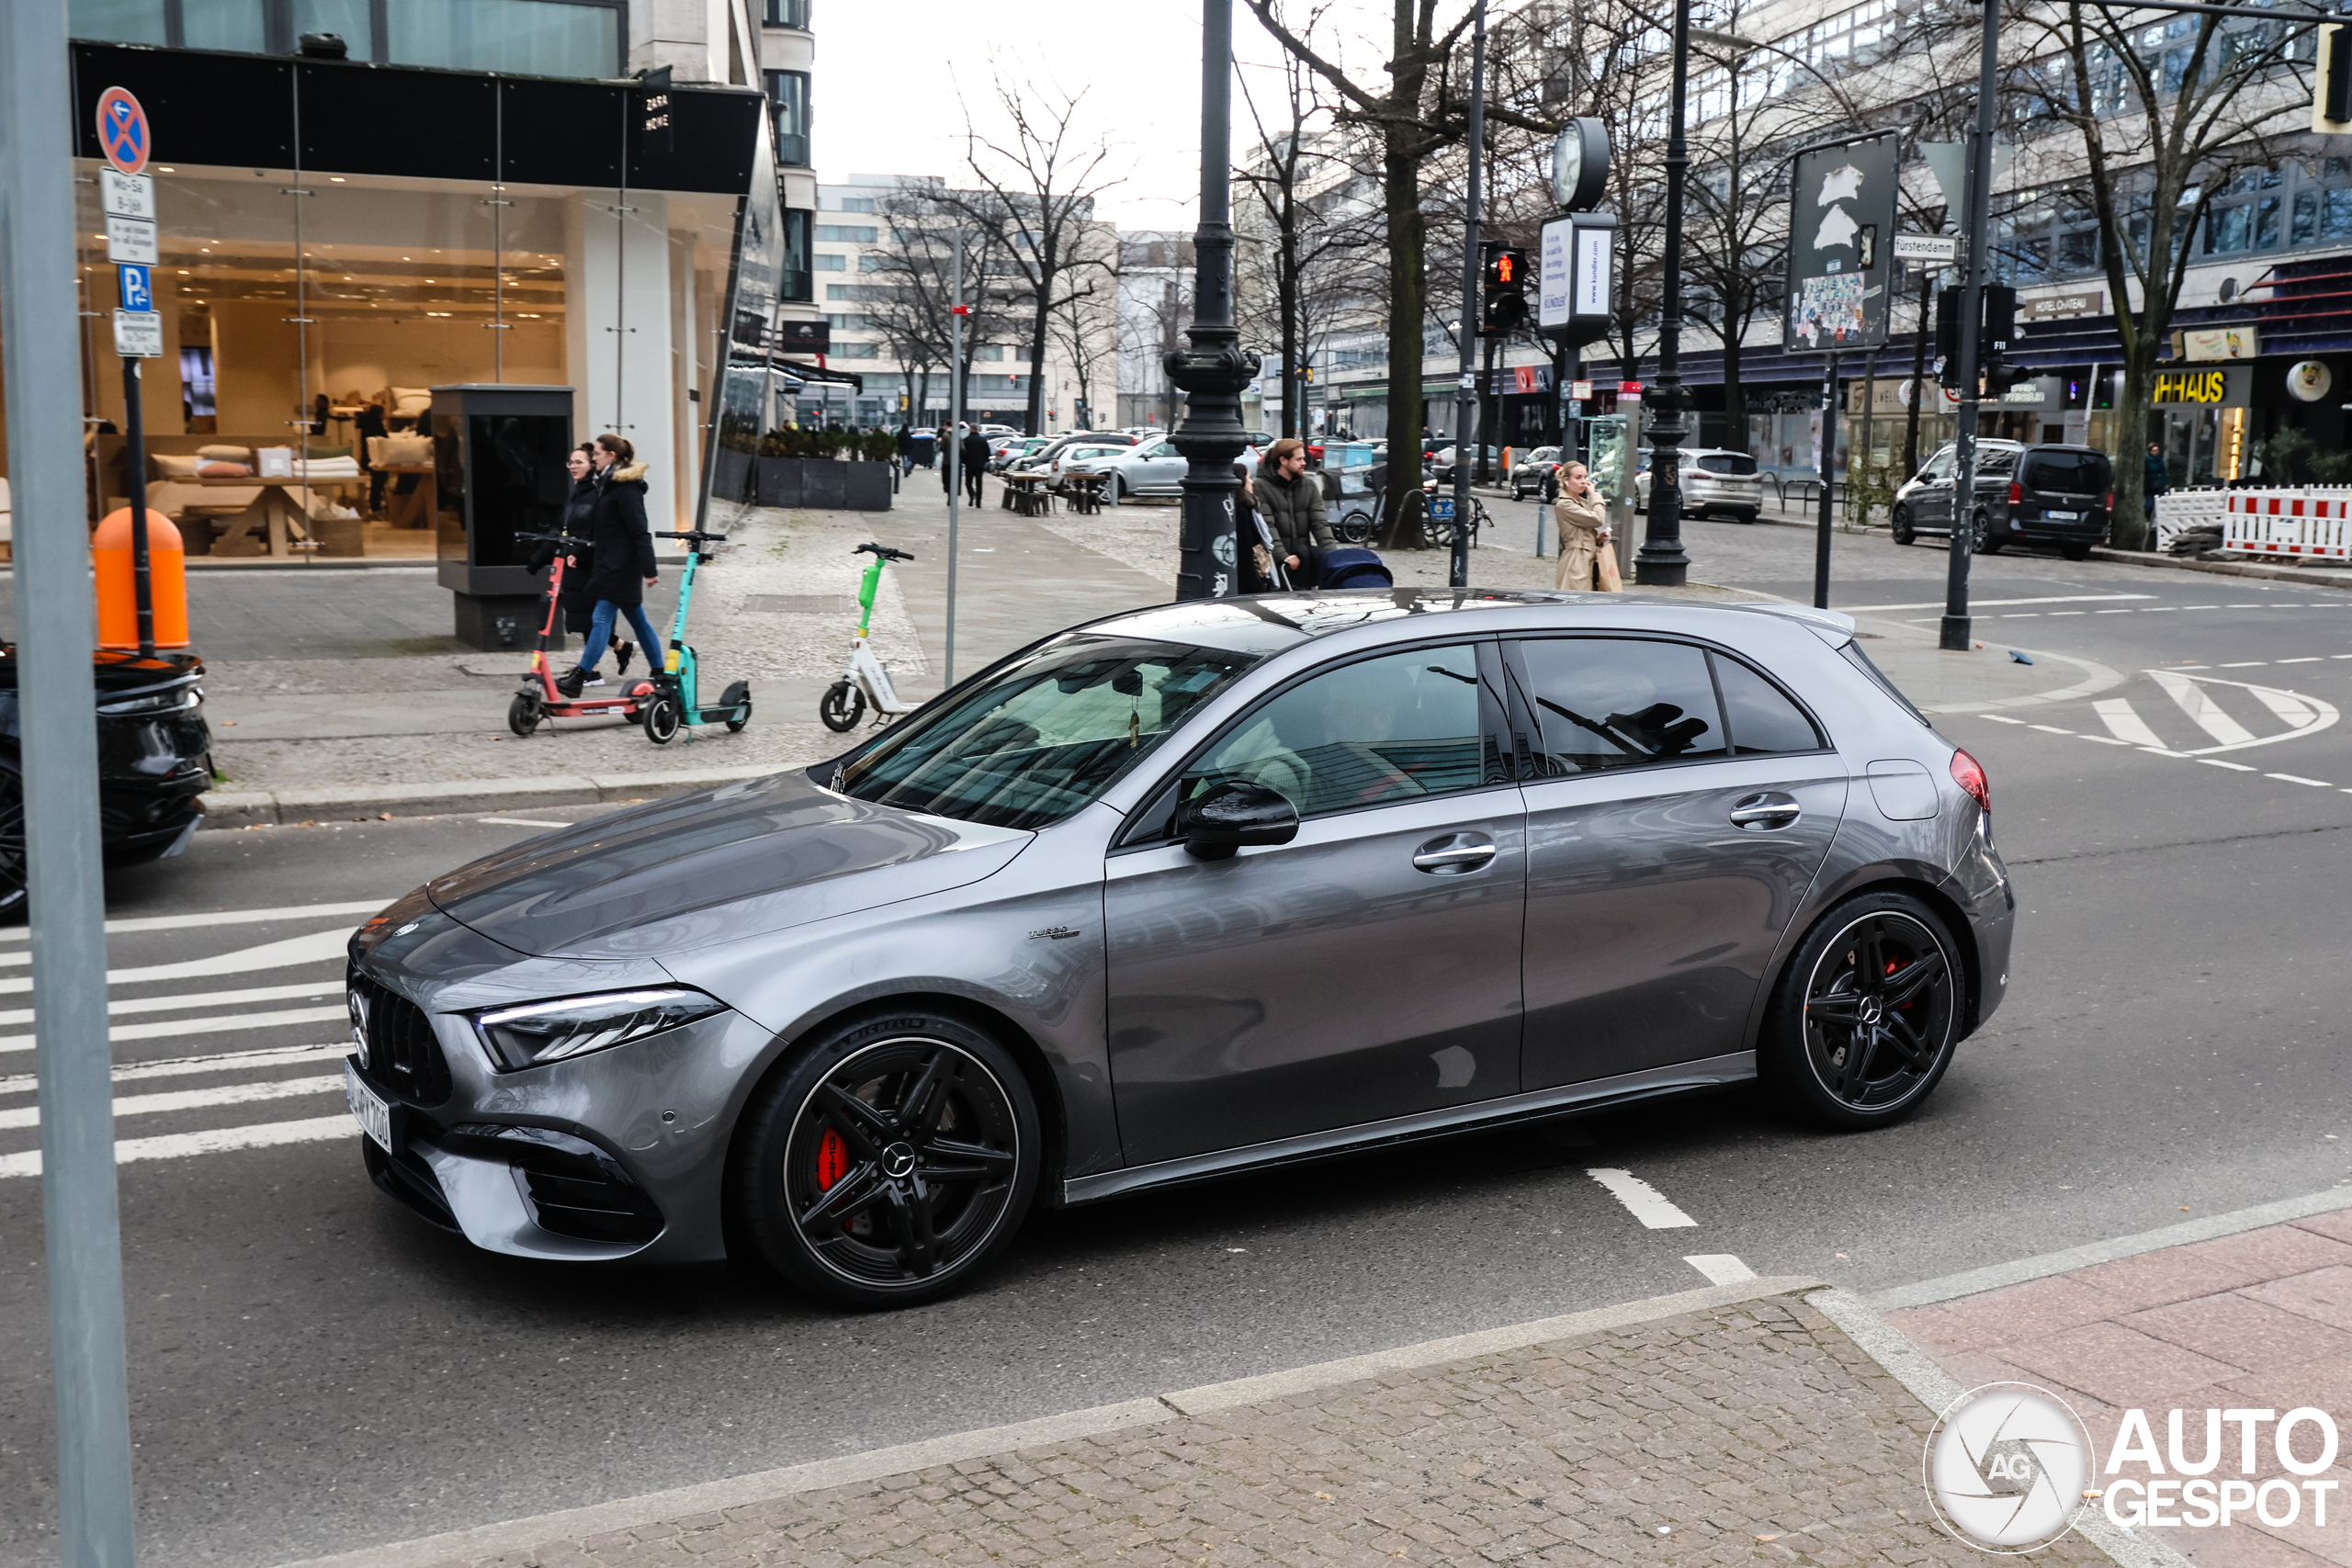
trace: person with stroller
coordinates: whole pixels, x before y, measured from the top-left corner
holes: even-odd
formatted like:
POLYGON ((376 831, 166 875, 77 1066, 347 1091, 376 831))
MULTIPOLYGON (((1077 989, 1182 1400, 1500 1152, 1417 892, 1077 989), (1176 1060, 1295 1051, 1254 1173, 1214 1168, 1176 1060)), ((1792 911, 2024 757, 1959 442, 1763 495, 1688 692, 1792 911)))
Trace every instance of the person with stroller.
POLYGON ((558 690, 566 697, 578 698, 614 635, 616 621, 625 616, 645 647, 650 663, 659 659, 662 643, 642 609, 642 588, 659 581, 645 509, 647 466, 634 460, 633 444, 616 434, 607 433, 595 437, 592 459, 596 470, 595 490, 588 520, 592 551, 587 587, 594 602, 582 661, 557 680, 558 690))
POLYGON ((1260 464, 1252 490, 1254 503, 1276 537, 1273 553, 1294 586, 1313 586, 1315 574, 1310 562, 1315 553, 1337 548, 1338 542, 1329 526, 1321 475, 1308 475, 1305 443, 1285 436, 1272 443, 1260 464))
POLYGON ((1579 461, 1564 465, 1555 512, 1559 539, 1559 555, 1555 587, 1566 592, 1621 592, 1623 588, 1611 554, 1604 568, 1601 558, 1611 538, 1606 502, 1589 479, 1588 467, 1579 461))

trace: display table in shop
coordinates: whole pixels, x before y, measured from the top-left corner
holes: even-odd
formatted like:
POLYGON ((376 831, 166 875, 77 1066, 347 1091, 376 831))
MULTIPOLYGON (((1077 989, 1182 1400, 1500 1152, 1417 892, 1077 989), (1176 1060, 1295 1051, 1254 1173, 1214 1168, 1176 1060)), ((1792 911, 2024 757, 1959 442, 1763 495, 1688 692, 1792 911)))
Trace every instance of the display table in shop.
POLYGON ((416 477, 419 482, 403 493, 393 488, 387 494, 388 519, 395 527, 423 529, 432 526, 433 467, 428 464, 418 466, 379 466, 371 471, 397 479, 403 476, 416 477))
POLYGON ((259 490, 259 494, 243 510, 220 518, 227 530, 212 542, 210 554, 224 556, 281 556, 318 548, 308 513, 308 492, 314 490, 339 492, 365 483, 364 479, 324 479, 237 478, 199 479, 194 482, 205 488, 259 490))

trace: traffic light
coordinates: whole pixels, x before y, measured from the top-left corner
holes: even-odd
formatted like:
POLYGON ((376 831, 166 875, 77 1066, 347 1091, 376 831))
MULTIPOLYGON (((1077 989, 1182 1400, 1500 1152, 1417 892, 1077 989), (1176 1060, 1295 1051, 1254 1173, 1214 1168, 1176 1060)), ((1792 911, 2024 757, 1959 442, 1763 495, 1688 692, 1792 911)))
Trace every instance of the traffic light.
MULTIPOLYGON (((2008 285, 1988 284, 1984 286, 1977 359, 1985 393, 1996 397, 2029 377, 2030 372, 2007 363, 2007 351, 2015 334, 2017 290, 2008 285)), ((1959 369, 1962 288, 1951 285, 1938 291, 1936 317, 1937 348, 1942 362, 1939 383, 1949 389, 1962 390, 1959 369)))
POLYGON ((2318 28, 2318 51, 2311 127, 2314 133, 2352 133, 2352 29, 2341 23, 2327 23, 2318 28))
POLYGON ((1489 243, 1482 247, 1484 254, 1480 317, 1480 335, 1502 336, 1524 322, 1528 315, 1526 300, 1526 254, 1521 250, 1489 243))

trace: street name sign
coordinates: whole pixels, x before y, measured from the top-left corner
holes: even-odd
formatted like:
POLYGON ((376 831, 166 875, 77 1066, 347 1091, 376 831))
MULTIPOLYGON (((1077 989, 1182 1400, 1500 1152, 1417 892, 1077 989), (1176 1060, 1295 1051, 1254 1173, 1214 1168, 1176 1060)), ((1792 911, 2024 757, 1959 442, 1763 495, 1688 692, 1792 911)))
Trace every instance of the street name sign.
POLYGON ((1894 242, 1894 259, 1905 261, 1956 262, 1959 254, 1959 243, 1957 235, 1930 235, 1904 233, 1896 235, 1894 242))

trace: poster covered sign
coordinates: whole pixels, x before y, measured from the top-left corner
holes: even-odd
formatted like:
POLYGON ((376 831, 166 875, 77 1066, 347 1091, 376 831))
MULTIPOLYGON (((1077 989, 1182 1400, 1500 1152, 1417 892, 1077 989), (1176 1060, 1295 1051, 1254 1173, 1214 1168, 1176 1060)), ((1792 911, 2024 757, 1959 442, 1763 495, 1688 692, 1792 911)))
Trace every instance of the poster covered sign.
POLYGON ((1827 352, 1875 348, 1886 343, 1898 181, 1898 137, 1890 132, 1809 151, 1796 157, 1792 176, 1782 347, 1788 352, 1827 352))

